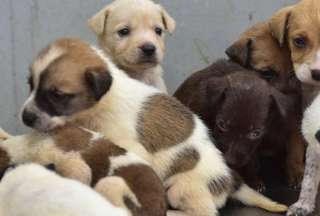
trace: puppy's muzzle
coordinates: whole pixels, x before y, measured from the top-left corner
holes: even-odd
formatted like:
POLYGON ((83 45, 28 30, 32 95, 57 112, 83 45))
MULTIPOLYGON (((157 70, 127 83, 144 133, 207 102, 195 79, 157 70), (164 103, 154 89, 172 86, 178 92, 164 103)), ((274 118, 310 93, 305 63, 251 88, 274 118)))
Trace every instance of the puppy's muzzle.
POLYGON ((316 81, 320 81, 320 70, 316 69, 315 69, 311 71, 312 79, 316 81))
POLYGON ((34 126, 36 122, 38 117, 32 112, 30 112, 26 110, 24 110, 22 114, 22 118, 23 122, 26 126, 32 127, 34 126))
POLYGON ((142 52, 145 57, 152 57, 154 56, 156 52, 156 48, 153 44, 149 43, 145 43, 147 44, 142 45, 140 48, 142 52))

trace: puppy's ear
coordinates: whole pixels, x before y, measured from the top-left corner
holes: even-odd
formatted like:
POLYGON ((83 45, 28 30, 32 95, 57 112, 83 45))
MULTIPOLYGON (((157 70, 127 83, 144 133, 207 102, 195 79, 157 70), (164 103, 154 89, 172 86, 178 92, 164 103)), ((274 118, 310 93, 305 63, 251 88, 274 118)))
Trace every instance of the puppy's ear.
POLYGON ((270 111, 272 111, 274 109, 279 113, 281 117, 286 118, 291 111, 294 111, 292 110, 294 107, 294 101, 289 97, 283 94, 277 90, 272 90, 270 97, 271 99, 270 111))
POLYGON ((212 105, 221 105, 223 102, 226 96, 226 94, 228 87, 228 83, 225 77, 216 77, 208 80, 206 88, 207 88, 207 99, 210 103, 212 105))
POLYGON ((269 27, 272 34, 274 38, 276 38, 281 46, 284 44, 287 36, 291 12, 294 6, 291 6, 284 8, 279 11, 273 15, 269 22, 269 27))
POLYGON ((173 33, 176 27, 176 23, 175 21, 164 8, 160 5, 158 5, 160 9, 161 14, 163 23, 165 28, 169 33, 173 33))
POLYGON ((243 37, 228 48, 226 51, 227 56, 233 61, 234 61, 245 67, 251 66, 250 65, 251 57, 252 45, 253 41, 252 39, 243 37))
POLYGON ((88 25, 92 31, 93 31, 99 36, 103 35, 103 34, 105 31, 105 29, 107 18, 111 10, 112 5, 109 5, 107 6, 101 10, 87 21, 88 25))
POLYGON ((103 71, 94 69, 90 69, 86 71, 85 75, 85 79, 87 84, 89 88, 92 92, 96 100, 98 101, 103 97, 101 96, 105 95, 110 88, 112 84, 112 77, 107 71, 103 71))

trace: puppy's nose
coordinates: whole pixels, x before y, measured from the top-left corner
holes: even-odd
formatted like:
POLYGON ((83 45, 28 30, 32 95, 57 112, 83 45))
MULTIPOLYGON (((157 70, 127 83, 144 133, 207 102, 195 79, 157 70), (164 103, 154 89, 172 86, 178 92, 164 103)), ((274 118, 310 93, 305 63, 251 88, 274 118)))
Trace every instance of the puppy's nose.
POLYGON ((312 79, 317 80, 315 81, 320 81, 320 70, 316 69, 315 70, 311 70, 312 79))
POLYGON ((315 134, 315 137, 320 144, 320 130, 316 132, 318 133, 315 134))
POLYGON ((140 47, 141 51, 142 50, 144 54, 145 55, 149 57, 153 56, 156 50, 156 48, 153 44, 147 43, 149 44, 145 44, 140 47))
POLYGON ((37 119, 37 116, 33 113, 28 111, 24 111, 22 115, 22 119, 23 121, 26 126, 33 127, 37 119))

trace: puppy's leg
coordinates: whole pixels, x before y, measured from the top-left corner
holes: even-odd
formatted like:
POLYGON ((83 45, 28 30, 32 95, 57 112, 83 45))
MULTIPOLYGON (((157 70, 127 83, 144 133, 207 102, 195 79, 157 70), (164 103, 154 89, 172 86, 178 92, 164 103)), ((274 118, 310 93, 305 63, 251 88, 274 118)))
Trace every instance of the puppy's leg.
POLYGON ((92 175, 90 167, 79 157, 74 156, 70 156, 63 159, 59 161, 59 162, 55 164, 57 173, 58 173, 64 177, 65 177, 77 180, 87 185, 91 185, 91 181, 92 175))
POLYGON ((320 147, 311 145, 309 145, 307 149, 306 161, 306 165, 305 170, 300 196, 298 202, 291 206, 287 214, 288 216, 295 215, 304 216, 308 215, 312 213, 315 207, 315 203, 319 185, 320 179, 320 147))
POLYGON ((171 207, 180 211, 168 211, 167 215, 170 216, 214 216, 218 215, 218 211, 216 206, 213 201, 212 195, 208 189, 209 188, 201 188, 201 184, 189 182, 189 184, 184 183, 183 178, 180 182, 177 178, 177 180, 174 184, 170 186, 169 190, 167 191, 167 195, 168 201, 171 207), (193 188, 193 184, 198 186, 193 188))
POLYGON ((287 150, 286 166, 286 170, 288 181, 289 186, 292 187, 296 188, 300 187, 303 176, 304 170, 305 145, 305 142, 301 132, 297 129, 301 128, 298 125, 294 124, 294 128, 292 130, 290 140, 288 143, 287 150))
POLYGON ((126 201, 128 201, 137 208, 138 208, 142 207, 137 198, 123 179, 119 177, 113 176, 109 176, 111 177, 106 177, 100 180, 94 187, 94 189, 102 195, 113 204, 118 207, 126 209, 130 211, 127 205, 126 206, 126 201))
POLYGON ((254 158, 242 169, 240 170, 243 172, 239 172, 244 175, 243 177, 246 183, 252 187, 256 190, 260 192, 262 192, 266 190, 266 187, 264 183, 259 176, 259 161, 255 158, 254 158))

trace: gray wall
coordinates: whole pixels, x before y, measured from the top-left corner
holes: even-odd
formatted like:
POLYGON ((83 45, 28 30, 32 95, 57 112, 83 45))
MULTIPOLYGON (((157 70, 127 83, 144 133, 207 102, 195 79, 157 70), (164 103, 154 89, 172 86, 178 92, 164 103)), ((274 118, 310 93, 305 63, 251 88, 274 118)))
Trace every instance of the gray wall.
MULTIPOLYGON (((0 0, 0 122, 0 126, 13 133, 19 133, 26 130, 18 120, 19 109, 27 95, 26 79, 28 72, 28 66, 32 59, 40 49, 58 37, 71 36, 76 36, 90 41, 95 42, 94 36, 85 25, 87 19, 111 0, 0 0)), ((297 2, 297 0, 159 0, 177 21, 177 30, 172 36, 168 37, 167 52, 164 67, 166 72, 165 77, 169 88, 172 93, 186 77, 193 72, 204 67, 216 58, 223 57, 225 48, 245 29, 256 22, 267 18, 278 9, 286 5, 297 2)))

